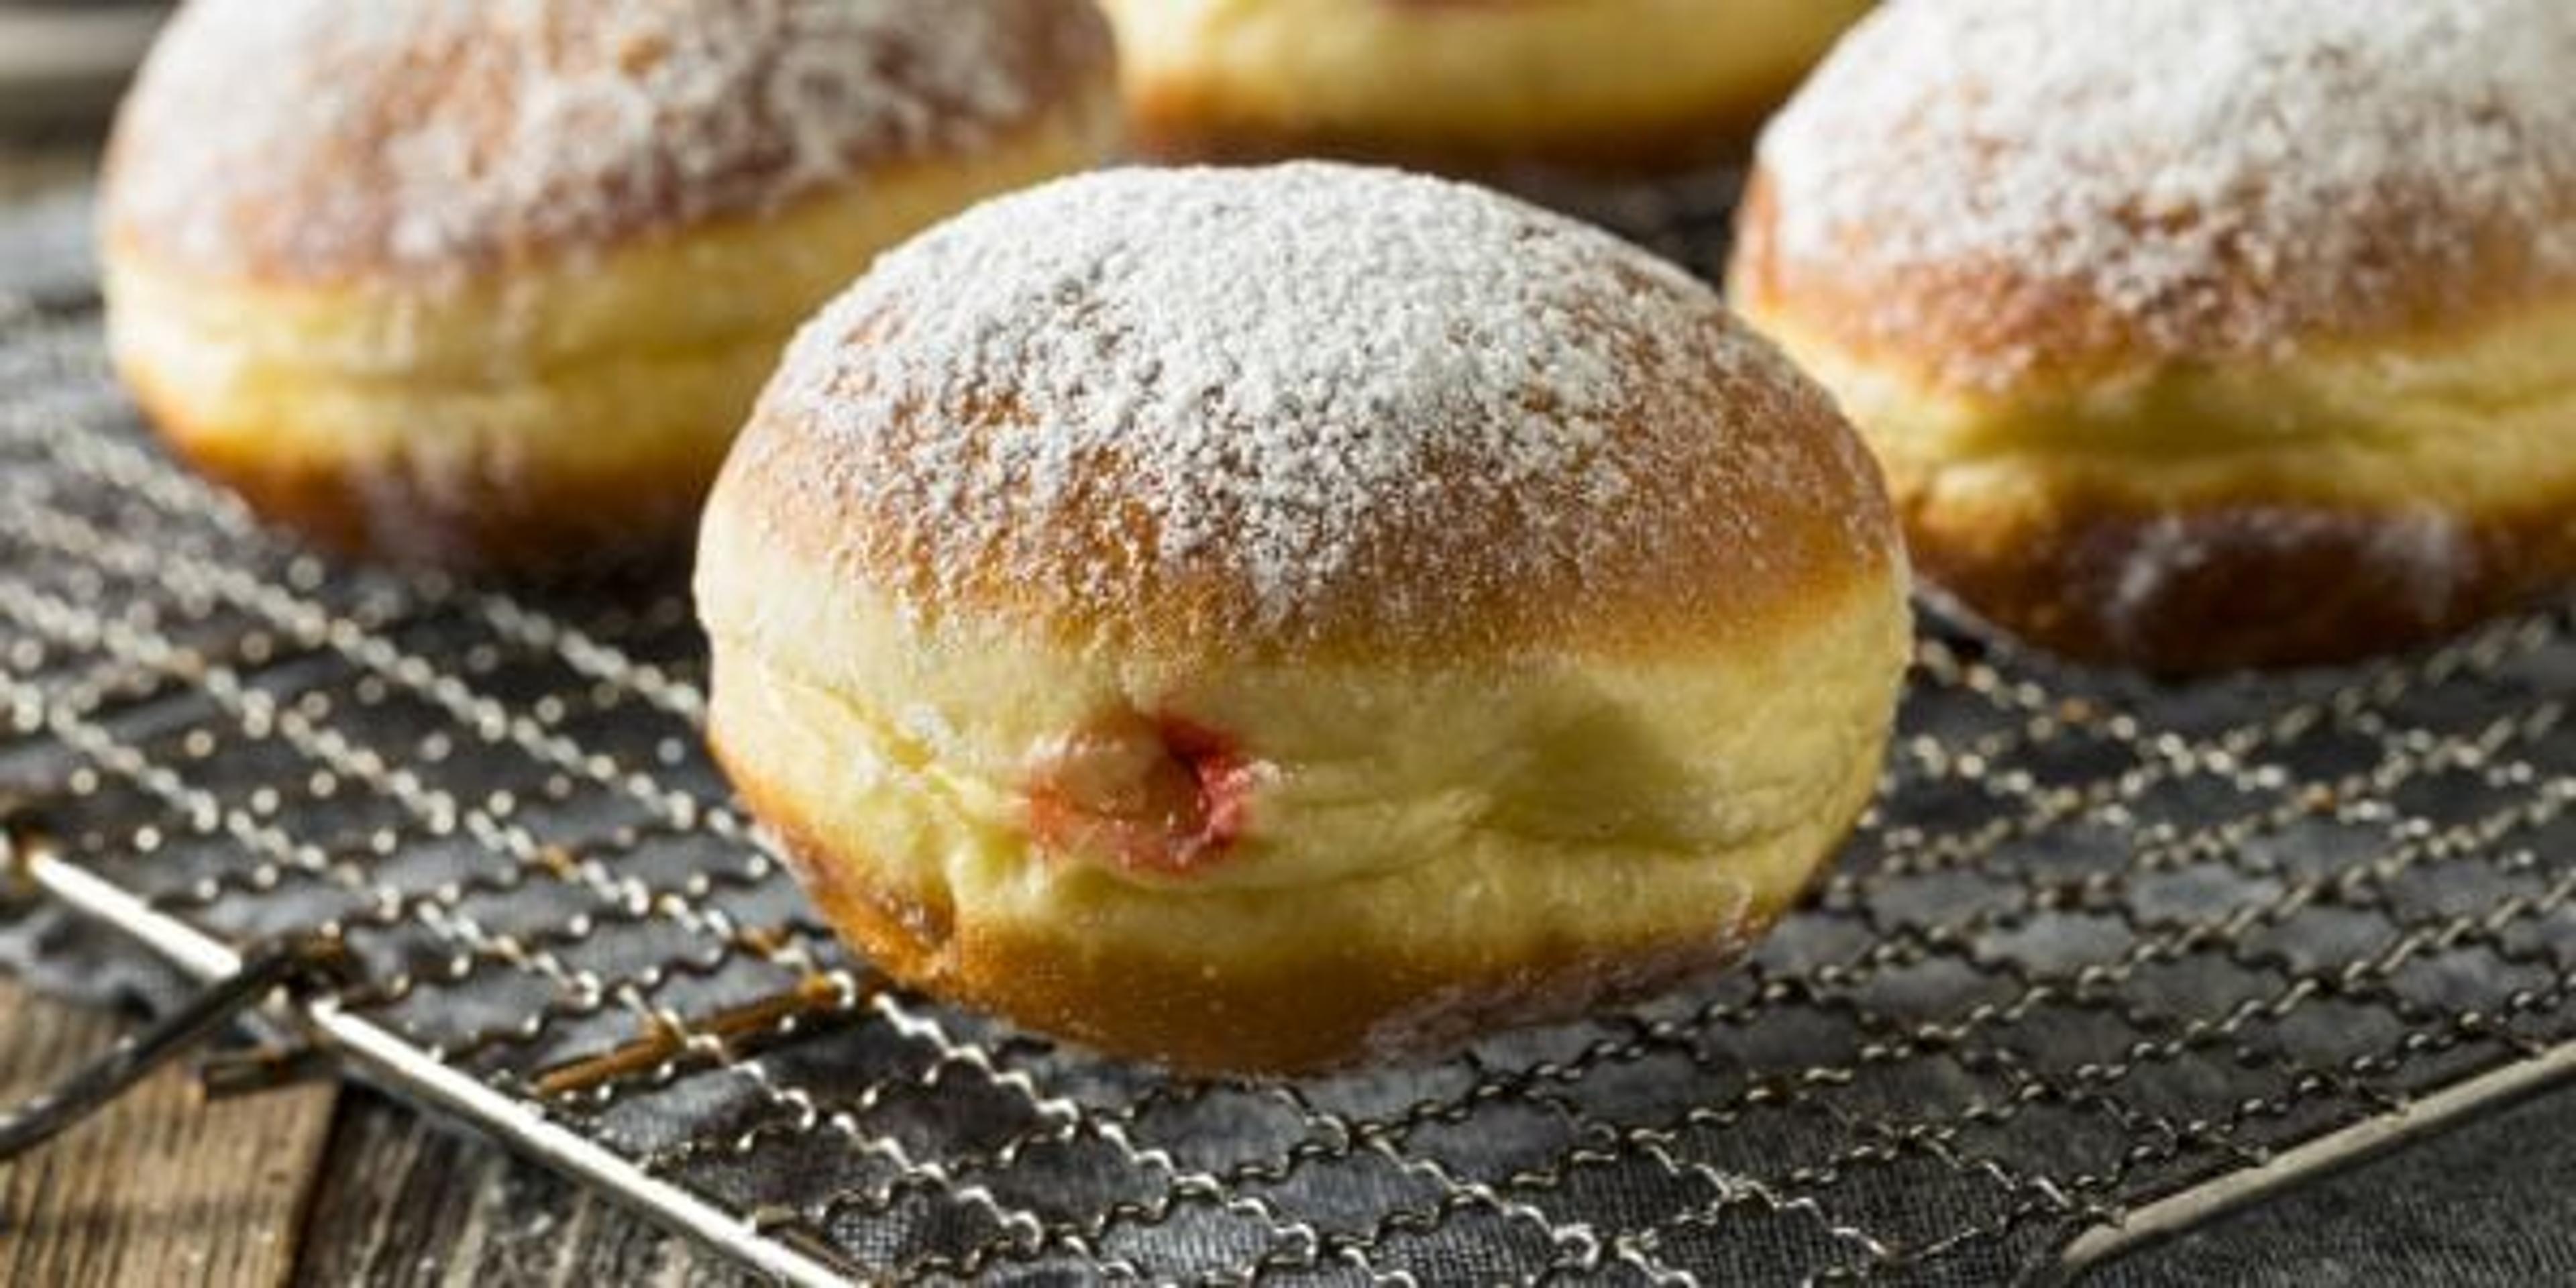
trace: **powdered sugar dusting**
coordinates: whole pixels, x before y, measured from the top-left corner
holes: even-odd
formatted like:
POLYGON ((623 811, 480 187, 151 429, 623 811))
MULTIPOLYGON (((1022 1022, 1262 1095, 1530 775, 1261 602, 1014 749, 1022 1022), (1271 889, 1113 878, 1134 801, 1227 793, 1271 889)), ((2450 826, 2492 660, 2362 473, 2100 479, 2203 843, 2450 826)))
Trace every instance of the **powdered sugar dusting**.
MULTIPOLYGON (((2169 354, 2281 352, 2311 333, 2380 323, 2429 289, 2475 294, 2500 264, 2535 286, 2576 275, 2576 7, 2563 0, 2267 0, 2259 5, 2166 0, 1898 0, 1852 35, 1768 133, 1760 154, 1775 200, 1777 249, 1785 261, 1896 273, 1970 272, 1997 265, 2045 289, 2070 289, 2122 329, 2118 340, 2169 354)), ((1911 291, 1880 293, 1867 328, 1880 339, 1959 329, 1918 315, 1911 291)), ((1971 380, 2009 380, 2039 355, 2009 350, 1963 357, 1971 380)))
MULTIPOLYGON (((916 603, 945 599, 976 577, 1046 586, 1081 603, 1132 604, 1151 587, 1242 588, 1246 629, 1289 637, 1335 602, 1360 601, 1377 617, 1421 621, 1530 587, 1635 577, 1674 549, 1721 541, 1749 566, 1779 555, 1753 495, 1852 496, 1860 463, 1811 432, 1832 416, 1774 352, 1733 325, 1706 286, 1610 236, 1478 189, 1385 171, 1303 164, 1258 171, 1125 171, 1078 178, 987 205, 895 252, 802 334, 747 447, 826 462, 798 475, 893 520, 875 527, 869 564, 914 570, 916 603)), ((1852 546, 1884 552, 1886 517, 1864 505, 1847 523, 1852 546)))
POLYGON ((1077 72, 1105 72, 1109 50, 1096 20, 1060 0, 193 0, 172 23, 148 64, 120 127, 110 217, 198 267, 326 274, 355 265, 445 269, 547 246, 587 245, 658 224, 761 211, 882 164, 972 143, 1028 116, 1077 72))

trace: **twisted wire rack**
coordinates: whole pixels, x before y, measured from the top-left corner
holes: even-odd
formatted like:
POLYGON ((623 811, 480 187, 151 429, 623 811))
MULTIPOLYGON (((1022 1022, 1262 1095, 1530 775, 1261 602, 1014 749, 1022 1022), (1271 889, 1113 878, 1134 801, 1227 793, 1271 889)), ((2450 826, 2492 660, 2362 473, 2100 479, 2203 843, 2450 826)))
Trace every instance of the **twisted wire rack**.
MULTIPOLYGON (((2546 1084, 2576 1069, 2575 623, 2564 609, 2497 624, 2431 653, 2360 670, 2166 688, 2014 656, 1930 615, 1882 796, 1822 892, 1737 971, 1696 990, 1566 1027, 1502 1037, 1442 1064, 1301 1083, 1187 1083, 1072 1052, 887 987, 818 924, 697 747, 704 659, 677 590, 522 594, 329 566, 281 542, 151 448, 105 368, 88 278, 75 268, 0 292, 0 785, 34 803, 20 876, 212 981, 282 935, 314 936, 346 951, 350 982, 301 1002, 297 1019, 355 1075, 468 1122, 781 1280, 1497 1281, 1974 1283, 2060 1276, 2380 1146, 2546 1084)), ((1715 209, 1643 212, 1703 267, 1715 209)))

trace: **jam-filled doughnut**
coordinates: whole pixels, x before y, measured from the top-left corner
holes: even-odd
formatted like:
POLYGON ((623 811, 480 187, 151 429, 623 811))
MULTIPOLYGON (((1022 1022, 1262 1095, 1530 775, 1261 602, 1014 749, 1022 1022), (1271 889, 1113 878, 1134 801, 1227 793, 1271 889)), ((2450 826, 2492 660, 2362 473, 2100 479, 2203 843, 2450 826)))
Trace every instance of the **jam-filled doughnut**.
POLYGON ((121 114, 104 180, 105 269, 115 361, 173 447, 265 513, 341 549, 406 560, 519 570, 680 543, 730 439, 793 328, 889 245, 984 196, 1091 164, 1114 145, 1115 57, 1103 19, 1066 0, 194 0, 171 21, 121 114))
POLYGON ((1883 459, 1924 575, 2002 627, 2063 653, 2169 671, 2340 660, 2429 639, 2576 577, 2576 7, 2554 0, 2292 0, 2229 6, 2184 0, 1915 0, 1886 7, 1843 45, 1765 137, 1731 278, 1737 305, 1835 391, 1883 459))
POLYGON ((713 641, 712 742, 749 802, 786 840, 827 916, 897 978, 1114 1052, 1192 1070, 1291 1071, 1436 1048, 1493 1024, 1561 1016, 1733 958, 1804 888, 1870 796, 1909 646, 1904 564, 1876 468, 1827 398, 1689 276, 1608 235, 1478 189, 1393 172, 1313 164, 1270 169, 1103 172, 989 203, 895 251, 803 331, 711 496, 697 573, 702 619, 713 641))

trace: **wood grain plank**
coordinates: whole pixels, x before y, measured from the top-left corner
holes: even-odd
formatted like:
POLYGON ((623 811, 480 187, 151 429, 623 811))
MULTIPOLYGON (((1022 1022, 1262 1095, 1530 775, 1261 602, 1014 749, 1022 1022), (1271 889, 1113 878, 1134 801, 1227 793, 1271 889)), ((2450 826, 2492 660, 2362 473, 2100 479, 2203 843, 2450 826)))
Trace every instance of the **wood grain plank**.
MULTIPOLYGON (((284 1284, 291 1273, 308 1194, 327 1141, 337 1093, 330 1085, 304 1086, 208 1106, 185 1069, 171 1069, 154 1076, 105 1113, 16 1164, 0 1166, 0 1282, 64 1288, 126 1288, 131 1285, 263 1286, 284 1284)), ((127 1022, 34 997, 14 981, 0 981, 0 1096, 12 1104, 46 1086, 111 1043, 127 1022)))
POLYGON ((374 1094, 352 1089, 347 1096, 322 1169, 295 1282, 315 1288, 362 1284, 399 1288, 620 1288, 744 1288, 754 1282, 717 1254, 661 1231, 607 1200, 591 1195, 486 1141, 428 1121, 374 1094))

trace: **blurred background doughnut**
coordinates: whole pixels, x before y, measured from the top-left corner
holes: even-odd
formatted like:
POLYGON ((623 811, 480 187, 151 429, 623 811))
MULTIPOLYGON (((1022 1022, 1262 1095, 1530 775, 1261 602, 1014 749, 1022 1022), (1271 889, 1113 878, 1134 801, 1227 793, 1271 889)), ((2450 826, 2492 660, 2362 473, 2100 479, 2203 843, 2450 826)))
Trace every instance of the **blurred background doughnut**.
POLYGON ((2576 575, 2576 7, 2559 0, 2283 0, 2252 6, 2177 0, 1913 0, 1883 9, 1848 40, 1768 132, 1742 219, 1731 281, 1738 306, 1835 390, 1886 464, 1921 571, 1996 624, 2058 651, 2165 671, 2344 659, 2424 641, 2563 585, 2576 575))
POLYGON ((1127 98, 1138 142, 1148 154, 1174 159, 1255 160, 1297 155, 1355 156, 1451 170, 1482 170, 1524 162, 1616 170, 1671 168, 1739 153, 1761 122, 1871 0, 1103 0, 1119 31, 1127 98))
POLYGON ((545 4, 441 0, 196 0, 171 21, 122 112, 104 178, 105 270, 115 362, 173 447, 270 516, 340 549, 407 561, 511 569, 551 567, 678 545, 741 417, 794 325, 896 241, 981 197, 1096 162, 1114 145, 1113 47, 1098 14, 1063 0, 554 0, 545 4))

